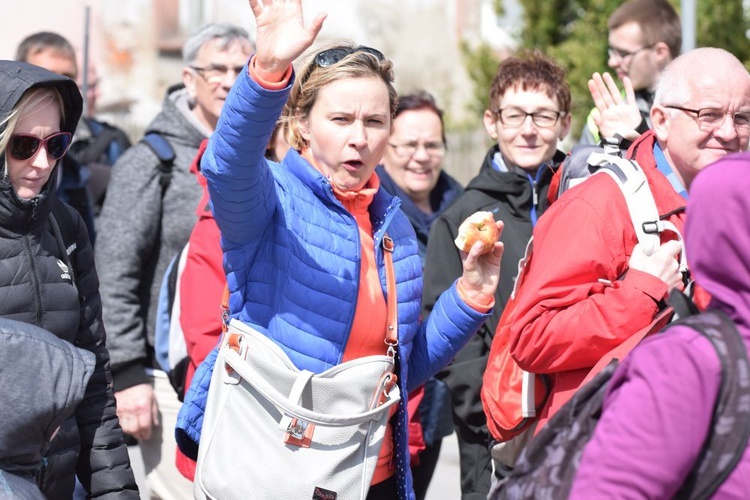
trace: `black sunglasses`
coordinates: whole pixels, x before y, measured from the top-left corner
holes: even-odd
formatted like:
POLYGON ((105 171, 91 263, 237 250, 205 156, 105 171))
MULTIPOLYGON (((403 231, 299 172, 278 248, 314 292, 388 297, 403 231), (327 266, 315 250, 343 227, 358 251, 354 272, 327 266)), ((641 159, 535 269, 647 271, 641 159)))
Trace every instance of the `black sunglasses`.
POLYGON ((359 46, 355 47, 338 47, 325 50, 316 54, 302 82, 307 80, 315 67, 325 68, 336 64, 349 55, 359 52, 363 52, 372 55, 380 62, 385 60, 383 53, 376 49, 364 46, 359 46))
POLYGON ((59 160, 65 155, 71 142, 72 136, 71 132, 57 132, 42 139, 36 136, 27 134, 12 134, 8 149, 9 155, 17 160, 27 160, 35 155, 42 146, 44 146, 49 157, 54 160, 59 160))
POLYGON ((355 48, 345 47, 338 47, 325 50, 316 54, 314 61, 316 65, 323 68, 328 67, 339 62, 348 55, 358 52, 364 52, 372 55, 381 62, 385 60, 385 56, 381 52, 376 49, 364 46, 353 47, 355 48))

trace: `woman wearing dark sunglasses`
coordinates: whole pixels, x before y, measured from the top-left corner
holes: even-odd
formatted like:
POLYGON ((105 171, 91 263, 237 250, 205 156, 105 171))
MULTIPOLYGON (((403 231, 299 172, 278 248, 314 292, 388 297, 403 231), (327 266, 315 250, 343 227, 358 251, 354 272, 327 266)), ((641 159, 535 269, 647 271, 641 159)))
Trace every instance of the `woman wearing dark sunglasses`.
MULTIPOLYGON (((487 317, 498 280, 502 243, 498 243, 484 256, 478 244, 465 256, 463 276, 442 296, 433 313, 423 324, 419 319, 422 269, 416 237, 408 219, 399 209, 399 201, 382 189, 374 169, 382 158, 390 136, 397 97, 393 84, 392 64, 378 50, 349 43, 336 43, 316 52, 295 76, 291 63, 313 44, 326 15, 317 15, 309 27, 303 26, 301 0, 250 0, 257 23, 257 52, 234 86, 200 165, 207 179, 215 217, 220 229, 230 296, 231 315, 274 340, 298 368, 318 373, 353 359, 376 354, 386 355, 388 346, 384 342, 387 321, 385 251, 380 247, 386 233, 393 241, 393 258, 398 306, 398 379, 402 398, 389 423, 366 498, 371 499, 413 498, 409 468, 406 394, 422 384, 447 363, 487 317), (264 160, 263 149, 284 106, 291 148, 280 165, 264 160)), ((195 457, 203 414, 194 410, 205 408, 208 375, 217 356, 214 350, 197 372, 178 421, 178 445, 195 457)), ((306 471, 299 471, 299 479, 282 470, 269 479, 280 487, 304 477, 306 471)), ((247 498, 230 482, 220 498, 247 498)), ((308 491, 304 498, 334 498, 330 492, 308 491)), ((264 460, 258 450, 246 449, 259 468, 264 460)), ((245 472, 226 470, 229 477, 245 472)))
MULTIPOLYGON (((0 88, 4 97, 0 108, 0 265, 0 316, 35 325, 80 348, 93 352, 96 359, 95 370, 87 386, 84 398, 73 415, 65 421, 50 442, 40 442, 37 452, 25 458, 27 470, 36 470, 36 482, 48 498, 72 498, 76 474, 90 495, 99 498, 139 498, 116 413, 101 314, 101 305, 92 249, 84 222, 76 211, 60 202, 55 195, 59 160, 65 155, 82 110, 82 100, 77 85, 70 79, 26 63, 0 61, 0 88)), ((59 391, 67 391, 74 381, 47 379, 44 373, 27 373, 29 381, 19 380, 19 385, 0 387, 0 405, 12 404, 23 413, 25 398, 34 398, 36 384, 51 384, 59 391)), ((11 424, 0 420, 0 426, 11 424)))

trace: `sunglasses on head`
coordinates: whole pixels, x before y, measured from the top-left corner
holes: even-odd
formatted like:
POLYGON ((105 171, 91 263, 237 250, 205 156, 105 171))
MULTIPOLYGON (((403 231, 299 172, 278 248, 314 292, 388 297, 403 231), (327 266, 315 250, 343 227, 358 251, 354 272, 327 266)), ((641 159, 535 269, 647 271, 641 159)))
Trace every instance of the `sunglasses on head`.
POLYGON ((354 48, 346 47, 338 47, 325 50, 317 53, 314 59, 314 63, 319 67, 325 68, 337 63, 347 56, 354 53, 361 52, 367 53, 373 55, 379 61, 384 61, 385 57, 381 52, 376 49, 364 46, 359 46, 354 48))
POLYGON ((310 66, 306 75, 301 81, 305 81, 310 75, 315 67, 325 68, 333 65, 339 62, 347 56, 358 52, 362 52, 373 55, 377 60, 381 62, 385 60, 383 53, 376 49, 364 46, 356 47, 338 47, 325 50, 316 54, 313 60, 313 64, 310 66))
POLYGON ((12 134, 8 148, 9 155, 17 160, 27 160, 35 156, 43 145, 48 155, 52 160, 59 160, 64 156, 71 142, 72 136, 71 132, 57 132, 42 139, 36 136, 27 134, 12 134))

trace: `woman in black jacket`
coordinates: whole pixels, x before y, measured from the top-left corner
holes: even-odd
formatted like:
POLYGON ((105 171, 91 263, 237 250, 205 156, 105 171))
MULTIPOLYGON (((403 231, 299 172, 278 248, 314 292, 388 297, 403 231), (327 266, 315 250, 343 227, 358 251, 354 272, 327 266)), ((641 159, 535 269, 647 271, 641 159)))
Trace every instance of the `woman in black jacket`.
MULTIPOLYGON (((55 198, 59 161, 66 152, 82 110, 81 94, 73 81, 38 67, 18 62, 0 61, 0 153, 0 299, 0 316, 38 326, 95 355, 96 365, 83 399, 72 416, 64 422, 55 436, 37 474, 37 483, 48 498, 71 499, 76 475, 86 490, 95 498, 139 498, 115 409, 103 325, 101 321, 101 305, 92 249, 84 223, 78 213, 55 198)), ((0 404, 8 400, 2 396, 7 388, 0 387, 0 404)), ((27 373, 30 380, 41 374, 27 373)))

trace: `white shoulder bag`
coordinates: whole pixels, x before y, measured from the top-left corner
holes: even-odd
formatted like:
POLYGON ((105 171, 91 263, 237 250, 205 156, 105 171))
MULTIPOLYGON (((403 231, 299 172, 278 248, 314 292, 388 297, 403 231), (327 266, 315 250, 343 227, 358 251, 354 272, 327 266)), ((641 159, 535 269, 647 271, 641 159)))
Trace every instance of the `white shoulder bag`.
POLYGON ((222 339, 208 394, 195 477, 194 492, 195 499, 301 499, 336 500, 365 499, 374 473, 392 407, 400 401, 400 393, 394 368, 397 351, 397 309, 395 279, 392 261, 393 241, 386 235, 383 241, 386 272, 388 321, 385 341, 388 346, 387 355, 368 356, 343 363, 319 374, 297 369, 282 349, 273 341, 242 322, 232 319, 222 339))

